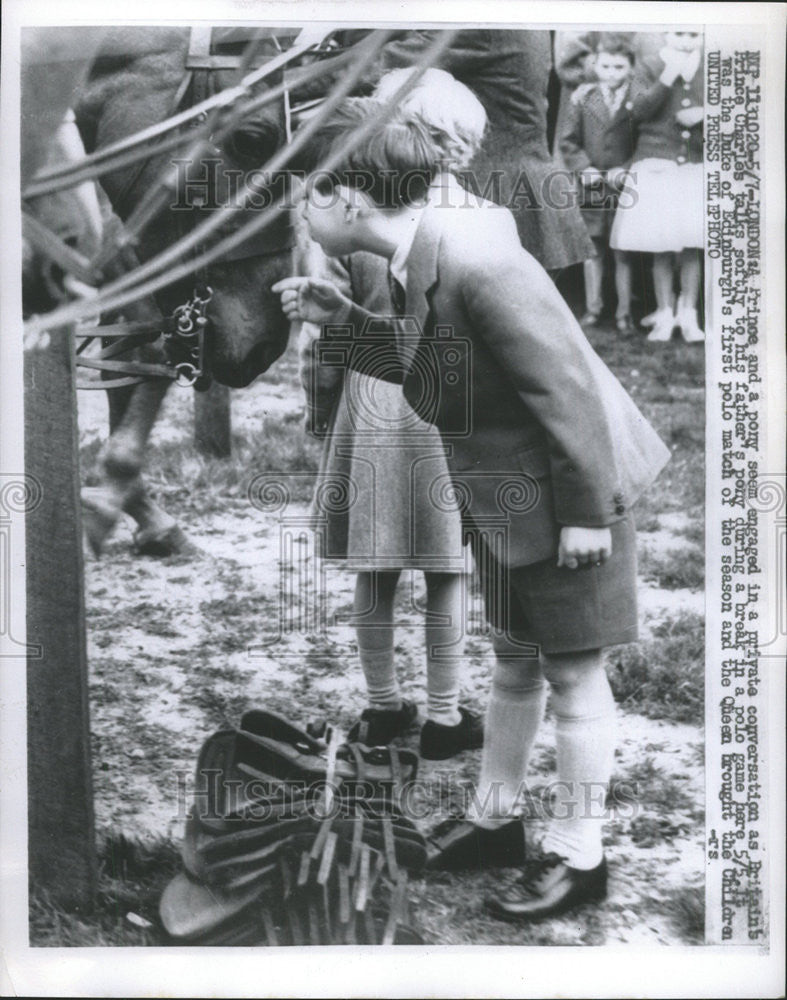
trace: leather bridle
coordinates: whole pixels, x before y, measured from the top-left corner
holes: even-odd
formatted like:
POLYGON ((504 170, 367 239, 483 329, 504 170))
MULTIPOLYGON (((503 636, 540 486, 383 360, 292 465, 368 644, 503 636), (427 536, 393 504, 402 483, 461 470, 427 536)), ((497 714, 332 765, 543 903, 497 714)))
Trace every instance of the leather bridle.
MULTIPOLYGON (((182 386, 206 389, 210 383, 206 362, 209 322, 207 308, 213 294, 206 268, 194 271, 196 281, 192 296, 162 319, 146 322, 129 322, 75 329, 77 366, 112 374, 111 378, 77 382, 77 388, 107 389, 131 386, 150 379, 169 379, 182 386), (164 359, 160 364, 118 357, 144 344, 156 341, 163 337, 164 359), (88 358, 84 352, 99 336, 103 342, 101 350, 88 358)), ((208 25, 191 28, 184 75, 177 89, 171 109, 170 120, 183 119, 193 130, 210 123, 210 115, 216 118, 223 105, 212 100, 220 94, 215 85, 215 71, 235 70, 241 80, 253 66, 258 45, 253 38, 242 55, 214 54, 211 50, 212 29, 208 25), (191 108, 201 108, 195 116, 187 115, 191 108)), ((93 285, 101 275, 101 268, 123 247, 115 244, 93 261, 89 261, 39 222, 30 212, 23 214, 25 236, 32 247, 68 275, 87 285, 93 285)), ((293 227, 288 223, 278 240, 251 240, 222 257, 222 263, 283 253, 294 249, 293 227)), ((161 151, 154 138, 143 156, 139 156, 115 203, 123 205, 133 190, 151 159, 161 151)), ((287 83, 280 88, 287 142, 291 141, 293 121, 301 109, 293 104, 287 83)), ((62 172, 53 172, 55 179, 52 190, 63 187, 62 172)), ((36 197, 47 193, 47 187, 36 189, 24 195, 36 197)), ((312 111, 322 101, 309 101, 304 107, 312 111)), ((103 167, 102 173, 113 169, 111 158, 103 167)), ((306 50, 296 45, 293 59, 306 50)), ((197 258, 202 247, 196 247, 192 254, 197 258)), ((321 46, 329 31, 318 41, 321 46)), ((182 223, 181 212, 174 217, 182 223)), ((134 233, 126 240, 135 242, 134 233)))
MULTIPOLYGON (((249 88, 306 53, 319 52, 330 31, 302 39, 309 29, 304 29, 290 48, 247 75, 236 87, 231 87, 174 116, 73 163, 39 172, 22 196, 32 198, 58 191, 151 156, 145 145, 152 140, 161 141, 169 150, 190 141, 186 162, 204 157, 205 139, 229 134, 235 123, 279 97, 285 101, 285 123, 290 130, 296 114, 320 109, 275 153, 261 169, 274 176, 306 146, 322 123, 363 80, 394 31, 377 29, 330 59, 293 70, 291 83, 285 80, 260 95, 250 95, 249 88), (296 108, 290 104, 288 91, 339 68, 343 71, 323 99, 296 108), (163 138, 186 123, 196 121, 196 137, 163 138)), ((269 237, 262 247, 251 248, 270 223, 275 223, 290 206, 280 198, 235 230, 222 235, 223 224, 231 219, 232 206, 222 206, 169 247, 98 288, 93 294, 62 304, 43 316, 32 316, 25 322, 25 336, 32 339, 45 331, 68 327, 111 310, 117 310, 197 273, 210 264, 283 251, 281 247, 271 247, 269 237)), ((92 365, 134 381, 165 377, 187 383, 204 375, 200 351, 204 354, 205 311, 211 290, 198 284, 193 296, 166 319, 148 325, 130 324, 116 327, 118 340, 104 349, 112 353, 94 360, 92 365), (185 362, 182 349, 165 365, 151 367, 142 362, 130 362, 135 367, 124 370, 114 356, 123 352, 122 335, 135 336, 138 341, 155 340, 160 330, 175 336, 183 312, 203 333, 202 339, 188 328, 189 349, 198 353, 185 362), (177 368, 190 363, 193 369, 177 368)), ((338 168, 356 145, 391 114, 428 68, 438 62, 455 35, 455 29, 444 29, 413 65, 412 72, 396 91, 322 159, 315 170, 327 172, 338 168)), ((119 248, 134 243, 139 231, 166 205, 172 181, 164 178, 145 192, 126 221, 119 248)), ((194 55, 205 69, 218 56, 194 55)), ((245 186, 242 206, 254 191, 245 186)), ((69 271, 66 247, 60 256, 69 271)), ((88 336, 100 336, 99 328, 91 327, 88 336)), ((111 380, 95 387, 112 388, 111 380)), ((82 260, 90 268, 94 262, 82 260)))

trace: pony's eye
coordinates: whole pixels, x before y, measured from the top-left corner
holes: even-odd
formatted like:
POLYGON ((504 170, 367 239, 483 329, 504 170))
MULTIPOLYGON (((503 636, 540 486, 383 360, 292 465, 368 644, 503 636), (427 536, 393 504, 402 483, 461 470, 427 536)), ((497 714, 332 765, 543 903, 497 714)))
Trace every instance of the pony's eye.
POLYGON ((270 157, 281 144, 282 138, 280 131, 275 124, 261 126, 251 126, 238 129, 231 133, 224 142, 224 149, 227 154, 240 165, 248 169, 262 167, 270 157))

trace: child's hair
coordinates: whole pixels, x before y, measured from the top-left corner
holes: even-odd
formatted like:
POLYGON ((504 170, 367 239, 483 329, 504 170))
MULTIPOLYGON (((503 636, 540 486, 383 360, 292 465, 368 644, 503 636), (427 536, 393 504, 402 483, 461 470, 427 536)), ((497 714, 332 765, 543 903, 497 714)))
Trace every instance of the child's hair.
POLYGON ((604 53, 610 55, 622 55, 626 57, 633 66, 636 58, 631 36, 629 33, 622 33, 608 32, 600 35, 595 48, 596 53, 604 53))
MULTIPOLYGON (((363 191, 380 207, 397 208, 424 200, 427 195, 429 186, 441 168, 443 153, 425 124, 415 116, 405 116, 399 110, 382 118, 357 144, 349 143, 350 147, 330 172, 317 174, 309 179, 320 190, 331 189, 341 184, 363 191)), ((341 105, 331 117, 313 136, 310 152, 310 172, 350 140, 353 132, 381 113, 385 115, 385 103, 372 98, 350 98, 341 105)))
MULTIPOLYGON (((472 91, 446 71, 430 67, 423 74, 413 88, 402 99, 399 109, 403 116, 417 118, 427 127, 444 155, 444 166, 451 170, 466 169, 479 149, 487 122, 487 117, 484 107, 472 91)), ((386 73, 378 82, 372 97, 380 101, 388 101, 416 70, 412 68, 400 68, 386 73)))

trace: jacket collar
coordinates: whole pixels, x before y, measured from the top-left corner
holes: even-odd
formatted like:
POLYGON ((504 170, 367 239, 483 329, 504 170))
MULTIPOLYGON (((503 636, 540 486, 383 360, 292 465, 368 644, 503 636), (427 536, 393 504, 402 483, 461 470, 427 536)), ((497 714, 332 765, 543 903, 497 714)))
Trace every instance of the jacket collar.
POLYGON ((413 240, 407 260, 407 284, 406 295, 407 313, 415 318, 421 330, 425 331, 426 323, 430 307, 427 295, 438 281, 438 259, 440 244, 440 232, 437 213, 440 206, 431 201, 424 210, 413 240))

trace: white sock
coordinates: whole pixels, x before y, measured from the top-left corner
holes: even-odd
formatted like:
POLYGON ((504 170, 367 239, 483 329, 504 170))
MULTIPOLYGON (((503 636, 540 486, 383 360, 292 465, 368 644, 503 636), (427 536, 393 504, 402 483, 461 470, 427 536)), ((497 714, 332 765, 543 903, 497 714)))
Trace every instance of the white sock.
POLYGON ((459 712, 460 672, 464 638, 463 579, 459 574, 439 574, 427 573, 426 577, 427 589, 427 623, 425 627, 425 635, 427 666, 427 719, 444 726, 457 726, 462 719, 459 712))
POLYGON ((570 691, 553 690, 553 706, 555 710, 558 790, 559 796, 555 806, 556 815, 551 819, 542 847, 545 852, 555 851, 573 868, 589 870, 600 864, 603 858, 602 831, 605 815, 605 800, 614 759, 615 733, 615 705, 605 672, 601 669, 592 672, 570 691))
POLYGON ((366 682, 370 706, 374 709, 387 710, 398 710, 402 703, 394 665, 394 651, 393 646, 382 649, 365 649, 361 646, 358 650, 366 682))
POLYGON ((518 814, 530 755, 545 710, 547 687, 534 660, 511 659, 496 661, 490 698, 485 721, 485 733, 480 775, 475 794, 467 813, 469 819, 481 827, 490 828, 501 826, 518 814))
POLYGON ((458 707, 459 697, 459 659, 448 654, 445 658, 431 657, 427 665, 427 719, 444 726, 456 726, 462 721, 458 707))

